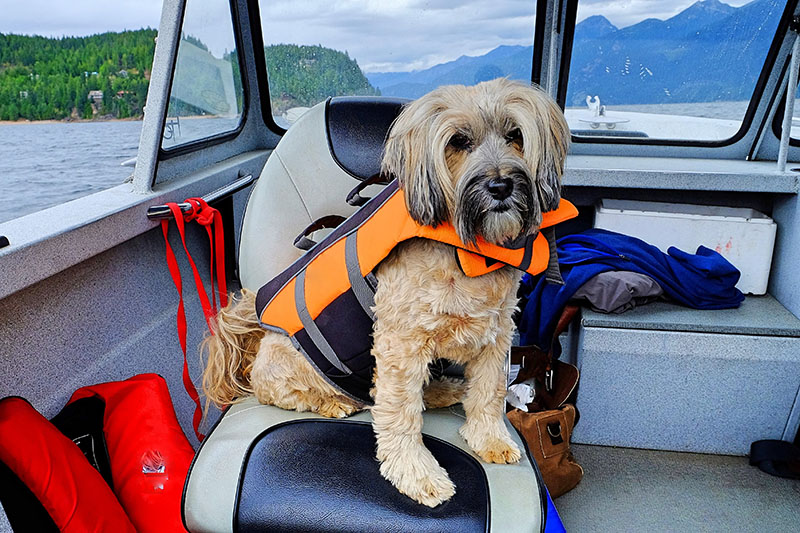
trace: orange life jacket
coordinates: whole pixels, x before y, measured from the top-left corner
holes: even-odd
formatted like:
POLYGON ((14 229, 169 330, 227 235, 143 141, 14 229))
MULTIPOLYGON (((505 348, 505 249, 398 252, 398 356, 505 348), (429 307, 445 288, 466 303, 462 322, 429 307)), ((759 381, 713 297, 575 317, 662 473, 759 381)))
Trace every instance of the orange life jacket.
POLYGON ((532 274, 539 274, 547 268, 555 249, 544 235, 545 229, 577 216, 577 209, 564 199, 557 209, 544 214, 539 233, 530 235, 507 247, 494 245, 479 238, 476 246, 463 243, 450 223, 444 223, 435 227, 419 225, 408 213, 403 195, 395 180, 308 252, 258 291, 256 305, 261 327, 288 335, 295 346, 330 383, 347 395, 362 402, 371 403, 369 393, 375 361, 370 354, 374 315, 371 309, 376 284, 372 271, 399 243, 412 238, 426 238, 454 246, 462 270, 469 276, 481 275, 509 265, 532 274))

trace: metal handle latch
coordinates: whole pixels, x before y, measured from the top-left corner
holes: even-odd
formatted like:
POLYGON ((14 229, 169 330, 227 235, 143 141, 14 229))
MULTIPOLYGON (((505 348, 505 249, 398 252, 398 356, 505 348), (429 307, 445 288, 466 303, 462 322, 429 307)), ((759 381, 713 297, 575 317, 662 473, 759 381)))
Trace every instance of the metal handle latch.
MULTIPOLYGON (((210 204, 233 194, 245 188, 253 183, 256 180, 252 174, 248 174, 202 197, 203 200, 210 204)), ((162 204, 149 207, 147 211, 147 217, 152 220, 167 219, 174 217, 168 206, 162 204)), ((186 202, 177 204, 183 213, 191 210, 192 206, 186 202)))

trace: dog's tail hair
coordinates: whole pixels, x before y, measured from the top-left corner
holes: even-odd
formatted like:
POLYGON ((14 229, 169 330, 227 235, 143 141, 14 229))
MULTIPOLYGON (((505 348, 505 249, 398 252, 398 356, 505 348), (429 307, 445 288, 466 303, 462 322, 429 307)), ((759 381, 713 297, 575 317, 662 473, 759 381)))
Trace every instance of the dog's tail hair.
POLYGON ((243 289, 238 297, 232 297, 230 303, 218 313, 214 327, 214 334, 206 337, 201 346, 201 353, 207 353, 205 368, 203 375, 203 388, 206 399, 205 406, 206 413, 211 403, 219 407, 233 403, 254 392, 250 383, 250 375, 260 342, 265 332, 259 325, 255 303, 256 293, 247 289, 243 289))

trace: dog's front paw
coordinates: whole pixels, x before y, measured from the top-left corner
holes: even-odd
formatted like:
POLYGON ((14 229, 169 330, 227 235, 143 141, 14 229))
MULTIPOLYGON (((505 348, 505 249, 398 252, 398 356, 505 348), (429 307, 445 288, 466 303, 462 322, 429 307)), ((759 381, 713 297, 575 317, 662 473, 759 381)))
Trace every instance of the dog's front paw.
POLYGON ((460 428, 460 432, 469 445, 471 449, 487 463, 497 463, 502 464, 518 462, 522 456, 519 448, 504 428, 500 435, 489 434, 476 428, 467 423, 460 428))
POLYGON ((381 463, 380 470, 382 476, 392 483, 401 493, 426 506, 433 508, 450 499, 455 493, 455 486, 444 469, 440 466, 428 451, 424 449, 425 453, 420 454, 422 461, 416 462, 414 457, 408 461, 395 461, 387 460, 381 463))
POLYGON ((501 464, 510 463, 515 463, 519 461, 521 457, 521 453, 517 445, 512 442, 506 442, 500 439, 494 438, 483 448, 474 450, 486 463, 497 463, 501 464))

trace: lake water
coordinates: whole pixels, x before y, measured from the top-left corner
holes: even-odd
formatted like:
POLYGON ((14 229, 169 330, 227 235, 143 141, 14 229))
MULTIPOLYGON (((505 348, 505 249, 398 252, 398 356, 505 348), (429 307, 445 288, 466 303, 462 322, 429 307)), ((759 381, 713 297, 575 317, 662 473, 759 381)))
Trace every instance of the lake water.
MULTIPOLYGON (((117 121, 113 122, 38 123, 0 124, 0 223, 24 215, 121 184, 133 173, 133 167, 122 167, 120 163, 136 156, 142 122, 138 121, 117 121)), ((646 112, 730 119, 742 119, 748 102, 721 102, 723 103, 621 106, 617 109, 646 112)), ((200 138, 207 134, 235 130, 238 119, 181 119, 181 140, 200 138)))
POLYGON ((136 156, 141 128, 141 121, 121 121, 115 122, 57 123, 31 123, 0 125, 0 222, 21 216, 120 184, 132 173, 132 167, 122 167, 120 163, 136 156))
MULTIPOLYGON (((122 167, 121 162, 136 157, 142 125, 142 121, 111 121, 107 122, 73 122, 0 124, 0 223, 121 184, 133 174, 133 166, 122 167)), ((235 129, 239 118, 201 118, 197 119, 180 119, 180 132, 174 124, 165 143, 165 148, 176 142, 184 142, 235 129)))

